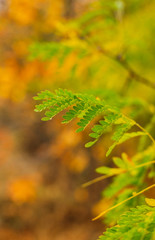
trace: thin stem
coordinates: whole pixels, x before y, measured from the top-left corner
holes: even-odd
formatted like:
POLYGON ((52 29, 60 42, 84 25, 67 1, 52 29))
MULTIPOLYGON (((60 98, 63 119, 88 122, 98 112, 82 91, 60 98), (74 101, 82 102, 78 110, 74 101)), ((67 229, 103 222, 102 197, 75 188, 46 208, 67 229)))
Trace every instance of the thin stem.
POLYGON ((148 162, 141 164, 140 164, 133 168, 131 169, 135 169, 140 168, 144 166, 150 165, 155 163, 155 160, 148 162))
POLYGON ((96 217, 92 219, 94 221, 98 219, 108 212, 114 209, 128 201, 134 198, 135 197, 137 197, 139 195, 152 188, 155 187, 155 184, 154 184, 150 186, 137 193, 136 193, 132 196, 127 199, 126 199, 123 201, 110 208, 109 208, 101 213, 96 217))
POLYGON ((132 119, 131 119, 125 115, 123 116, 130 121, 134 122, 133 123, 133 125, 135 125, 140 128, 144 133, 145 131, 145 134, 149 137, 152 142, 153 142, 155 148, 155 140, 154 139, 149 132, 142 127, 142 126, 132 119))
MULTIPOLYGON (((121 169, 123 170, 119 172, 114 174, 101 176, 102 177, 98 177, 83 184, 82 185, 83 188, 87 187, 93 184, 108 178, 118 175, 122 173, 126 173, 128 171, 123 169, 121 169)), ((150 165, 155 163, 155 159, 154 161, 147 162, 142 164, 140 164, 128 170, 132 170, 143 167, 144 166, 150 165)))
POLYGON ((140 125, 136 122, 135 121, 135 125, 139 127, 142 131, 146 133, 147 136, 148 134, 148 136, 154 144, 155 147, 155 140, 154 139, 149 132, 148 132, 140 125))
POLYGON ((119 175, 121 173, 126 172, 123 170, 119 172, 114 174, 106 175, 99 177, 96 178, 87 182, 88 183, 85 183, 81 186, 84 188, 89 186, 95 183, 103 180, 114 176, 117 175, 119 175))

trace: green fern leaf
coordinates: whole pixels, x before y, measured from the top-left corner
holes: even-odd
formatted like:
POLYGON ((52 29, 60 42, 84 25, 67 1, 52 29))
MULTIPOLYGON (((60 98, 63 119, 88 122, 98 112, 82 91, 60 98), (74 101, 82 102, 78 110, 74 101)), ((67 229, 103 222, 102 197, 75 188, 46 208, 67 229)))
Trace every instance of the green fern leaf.
POLYGON ((89 142, 84 146, 90 147, 96 143, 101 136, 115 125, 116 125, 116 129, 112 138, 114 142, 107 152, 107 157, 111 153, 115 146, 133 137, 143 135, 145 134, 141 132, 126 133, 135 123, 133 120, 128 118, 121 113, 119 109, 114 106, 110 105, 103 100, 97 99, 92 95, 86 94, 80 94, 74 93, 70 91, 62 89, 57 89, 54 94, 49 91, 43 91, 33 98, 36 100, 42 101, 41 104, 36 105, 35 111, 38 112, 45 111, 45 117, 42 118, 43 121, 47 121, 51 119, 56 115, 65 109, 69 110, 63 115, 63 123, 67 123, 76 118, 80 119, 77 124, 79 127, 76 132, 82 132, 88 125, 91 122, 97 117, 105 117, 92 127, 92 132, 89 136, 95 140, 89 142))
POLYGON ((100 236, 99 240, 134 240, 153 240, 153 238, 155 231, 155 208, 144 205, 143 205, 136 208, 129 209, 131 210, 127 212, 122 215, 116 226, 107 229, 105 233, 101 236, 100 236))

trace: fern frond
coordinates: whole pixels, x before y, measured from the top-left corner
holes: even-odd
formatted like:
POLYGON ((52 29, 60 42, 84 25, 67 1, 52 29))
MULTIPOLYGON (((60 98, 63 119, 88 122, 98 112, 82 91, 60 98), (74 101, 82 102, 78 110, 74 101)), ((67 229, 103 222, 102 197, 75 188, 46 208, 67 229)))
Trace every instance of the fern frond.
POLYGON ((122 113, 121 114, 120 109, 115 106, 110 105, 104 100, 97 99, 92 95, 86 94, 82 94, 74 93, 67 90, 59 89, 52 93, 48 91, 44 91, 38 94, 34 99, 42 101, 42 103, 36 106, 35 111, 40 112, 45 110, 45 117, 42 118, 43 121, 47 121, 52 119, 56 115, 67 108, 69 110, 63 115, 63 119, 62 123, 67 123, 76 118, 80 120, 77 123, 78 127, 77 132, 81 132, 97 117, 103 118, 99 122, 92 127, 92 132, 89 136, 93 138, 94 140, 87 143, 85 146, 89 147, 96 143, 103 133, 109 130, 114 126, 116 126, 114 134, 112 138, 113 142, 107 153, 107 157, 111 153, 115 146, 133 137, 143 135, 147 135, 145 131, 140 132, 126 133, 133 125, 137 125, 135 121, 127 117, 122 113))
POLYGON ((155 208, 144 205, 135 208, 129 209, 131 210, 127 212, 122 215, 116 226, 107 229, 105 233, 101 236, 100 235, 99 240, 135 240, 153 240, 154 238, 155 230, 155 208))

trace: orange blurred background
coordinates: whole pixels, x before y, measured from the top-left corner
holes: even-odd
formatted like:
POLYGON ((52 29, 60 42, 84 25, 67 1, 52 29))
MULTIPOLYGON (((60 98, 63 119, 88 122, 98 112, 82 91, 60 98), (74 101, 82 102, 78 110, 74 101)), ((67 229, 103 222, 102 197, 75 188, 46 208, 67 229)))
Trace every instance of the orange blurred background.
MULTIPOLYGON (((99 199, 103 183, 84 190, 80 185, 94 176, 94 168, 99 164, 92 158, 96 158, 96 151, 98 151, 98 163, 102 158, 103 153, 99 147, 93 150, 95 155, 90 157, 90 152, 84 148, 85 135, 76 134, 74 130, 75 124, 73 123, 66 127, 60 125, 60 116, 47 123, 41 122, 40 117, 34 111, 34 102, 32 98, 40 89, 52 89, 62 84, 65 79, 57 80, 57 61, 41 62, 37 60, 31 61, 28 60, 29 46, 33 41, 51 41, 53 38, 53 29, 58 22, 72 17, 78 15, 87 8, 89 1, 49 0, 11 0, 5 1, 1 0, 0 5, 0 113, 0 224, 0 240, 48 240, 53 239, 58 240, 73 239, 87 240, 96 239, 103 230, 103 225, 100 223, 92 223, 91 219, 96 211, 93 204, 99 199)), ((71 64, 72 60, 70 58, 62 70, 67 74, 67 64, 71 64)))
MULTIPOLYGON (((96 177, 95 169, 111 160, 105 157, 105 153, 110 143, 109 136, 105 135, 92 149, 85 149, 84 145, 87 141, 89 132, 86 128, 84 133, 75 133, 76 125, 74 121, 66 125, 61 125, 62 115, 60 114, 51 121, 45 123, 40 120, 42 115, 34 112, 35 102, 33 98, 40 90, 62 88, 76 89, 80 87, 87 90, 88 86, 93 89, 97 87, 123 89, 128 73, 116 62, 101 55, 100 51, 95 54, 88 45, 90 53, 83 59, 77 59, 75 52, 68 54, 62 66, 56 56, 44 61, 30 58, 30 46, 37 42, 51 42, 57 39, 61 40, 58 30, 74 45, 76 41, 81 44, 83 39, 77 39, 74 23, 70 25, 65 24, 79 16, 90 8, 90 3, 99 2, 94 0, 0 0, 0 213, 0 240, 95 240, 104 231, 105 225, 100 221, 92 222, 91 219, 112 203, 108 200, 101 200, 101 191, 110 182, 106 180, 86 188, 81 188, 82 184, 96 177), (75 79, 70 77, 70 72, 75 70, 77 66, 77 75, 75 79)), ((155 47, 151 34, 154 30, 153 20, 155 5, 152 0, 142 1, 127 0, 128 7, 125 20, 123 25, 120 20, 122 12, 117 11, 118 24, 114 25, 110 18, 100 24, 100 18, 92 25, 86 27, 90 35, 92 30, 94 39, 98 40, 115 54, 122 50, 130 64, 140 75, 148 77, 153 84, 154 76, 154 67, 153 63, 155 47), (144 3, 141 7, 140 1, 144 3), (103 26, 105 31, 101 31, 103 26)), ((149 102, 154 102, 154 92, 146 86, 136 81, 130 81, 126 95, 133 97, 138 97, 149 102)), ((120 150, 116 148, 115 153, 125 152, 131 156, 136 153, 137 140, 133 140, 122 145, 120 150)), ((104 1, 105 5, 110 2, 116 2, 119 8, 121 0, 104 1)), ((146 115, 143 120, 140 115, 140 123, 150 117, 146 115)))

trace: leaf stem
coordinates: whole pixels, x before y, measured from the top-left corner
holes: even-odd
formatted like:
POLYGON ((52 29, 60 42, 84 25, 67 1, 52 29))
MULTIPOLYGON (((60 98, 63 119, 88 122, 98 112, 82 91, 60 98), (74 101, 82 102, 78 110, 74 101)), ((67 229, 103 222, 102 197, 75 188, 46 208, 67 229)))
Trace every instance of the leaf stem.
POLYGON ((92 219, 94 221, 98 219, 108 212, 114 209, 128 201, 134 198, 135 197, 137 197, 139 195, 152 188, 155 187, 155 184, 154 184, 150 186, 137 193, 136 193, 132 196, 117 204, 110 208, 109 208, 101 213, 96 217, 92 219))
MULTIPOLYGON (((93 179, 83 184, 82 185, 83 188, 87 187, 93 184, 108 178, 118 175, 122 173, 126 173, 127 171, 123 169, 121 169, 123 170, 119 172, 114 174, 101 176, 93 179)), ((143 167, 144 166, 150 165, 155 163, 155 160, 148 162, 141 164, 140 164, 136 166, 131 169, 128 170, 132 170, 143 167)))
POLYGON ((141 125, 134 121, 136 126, 138 126, 142 131, 146 133, 147 136, 148 134, 148 136, 154 144, 155 147, 155 140, 154 139, 149 132, 146 131, 141 125))
POLYGON ((130 121, 134 122, 133 123, 133 125, 135 125, 139 128, 145 133, 146 133, 146 134, 150 139, 153 143, 155 148, 155 140, 148 131, 135 121, 136 120, 131 119, 125 115, 123 116, 130 121))
POLYGON ((133 168, 133 170, 139 168, 140 168, 144 166, 151 165, 149 164, 154 164, 155 162, 155 160, 148 162, 141 164, 140 164, 133 168))
POLYGON ((122 171, 119 172, 114 174, 106 175, 99 177, 98 177, 83 184, 82 185, 83 188, 87 187, 97 182, 101 181, 110 177, 112 177, 116 175, 120 175, 118 174, 125 172, 122 168, 122 171))

